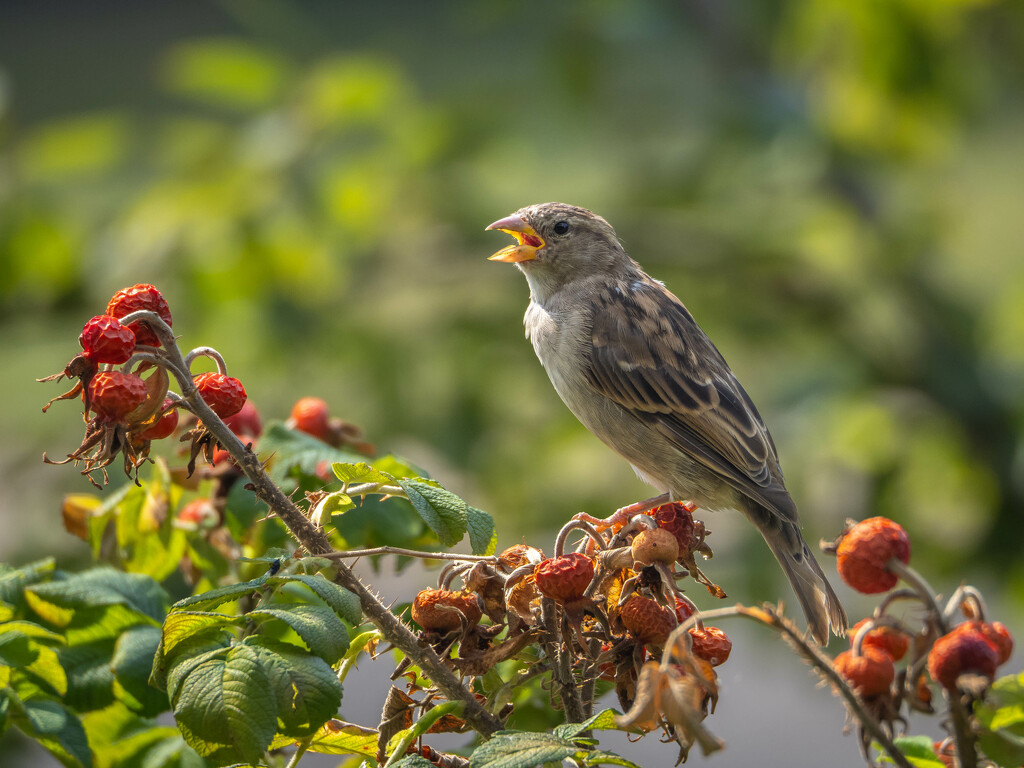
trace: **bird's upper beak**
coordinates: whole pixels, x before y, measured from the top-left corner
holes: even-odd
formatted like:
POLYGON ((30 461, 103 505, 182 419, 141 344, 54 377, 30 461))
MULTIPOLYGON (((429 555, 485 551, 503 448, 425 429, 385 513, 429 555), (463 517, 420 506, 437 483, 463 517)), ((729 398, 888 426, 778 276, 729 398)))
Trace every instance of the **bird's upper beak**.
POLYGON ((516 238, 517 244, 505 247, 488 258, 491 260, 516 263, 536 259, 538 250, 544 247, 544 241, 522 216, 514 214, 489 224, 486 230, 499 230, 507 233, 516 238))

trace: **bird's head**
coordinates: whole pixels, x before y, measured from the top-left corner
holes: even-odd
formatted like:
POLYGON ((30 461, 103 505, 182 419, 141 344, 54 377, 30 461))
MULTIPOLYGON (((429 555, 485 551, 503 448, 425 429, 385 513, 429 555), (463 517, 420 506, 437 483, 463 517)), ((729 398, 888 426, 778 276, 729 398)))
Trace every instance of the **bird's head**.
POLYGON ((623 249, 611 225, 601 217, 586 209, 562 203, 544 203, 526 207, 489 225, 486 229, 505 231, 518 241, 492 255, 491 260, 515 263, 526 275, 536 299, 542 300, 573 281, 620 271, 632 262, 623 249))

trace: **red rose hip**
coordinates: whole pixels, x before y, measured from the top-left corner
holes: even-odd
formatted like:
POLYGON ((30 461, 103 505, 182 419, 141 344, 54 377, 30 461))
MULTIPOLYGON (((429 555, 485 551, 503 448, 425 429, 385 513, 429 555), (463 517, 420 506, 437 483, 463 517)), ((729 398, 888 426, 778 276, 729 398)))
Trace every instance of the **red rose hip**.
POLYGON ((79 339, 85 357, 96 365, 109 363, 115 365, 125 363, 131 356, 136 344, 136 337, 131 329, 123 325, 115 318, 108 315, 100 315, 92 318, 84 326, 79 339))
POLYGON ((220 373, 211 372, 201 374, 194 377, 193 381, 203 400, 207 403, 217 416, 223 419, 239 412, 246 401, 246 392, 241 382, 237 379, 220 373))
POLYGON ((896 559, 906 564, 910 558, 910 543, 905 531, 900 525, 884 517, 874 517, 853 525, 843 536, 837 548, 837 569, 842 579, 852 588, 862 593, 871 594, 888 591, 896 585, 899 577, 888 569, 889 560, 896 559))
POLYGON ((90 409, 95 412, 100 420, 106 422, 118 422, 143 403, 148 394, 145 382, 140 377, 118 371, 100 371, 94 375, 90 381, 88 391, 90 409))
MULTIPOLYGON (((119 291, 110 299, 105 314, 119 319, 133 312, 144 310, 154 312, 164 320, 168 326, 172 325, 172 318, 168 304, 160 292, 152 284, 137 284, 119 291)), ((134 322, 128 326, 134 333, 138 344, 153 346, 160 346, 160 342, 154 331, 144 322, 134 322)))

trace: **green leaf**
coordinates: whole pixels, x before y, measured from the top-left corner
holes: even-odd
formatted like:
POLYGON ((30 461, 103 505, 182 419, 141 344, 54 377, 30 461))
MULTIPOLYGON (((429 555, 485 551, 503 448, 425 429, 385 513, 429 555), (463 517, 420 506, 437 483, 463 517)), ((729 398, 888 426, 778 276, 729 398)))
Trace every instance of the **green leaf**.
POLYGON ((279 423, 268 425, 259 443, 259 451, 260 455, 273 457, 270 469, 270 477, 278 482, 288 477, 295 468, 307 475, 315 475, 319 465, 362 461, 363 457, 358 454, 333 447, 303 432, 289 429, 279 423))
POLYGON ((410 744, 425 733, 439 720, 446 715, 451 714, 460 715, 465 707, 461 702, 446 702, 433 707, 426 712, 408 728, 398 732, 391 737, 386 748, 388 754, 403 754, 410 744))
POLYGON ((431 529, 437 534, 443 546, 452 546, 458 542, 467 531, 467 504, 456 495, 444 489, 416 480, 398 480, 398 484, 404 489, 414 508, 431 529))
POLYGON ((46 695, 52 694, 61 697, 66 695, 68 688, 67 674, 61 663, 57 652, 53 649, 45 646, 37 646, 39 654, 36 660, 24 668, 23 672, 31 676, 34 681, 38 684, 40 693, 46 695))
POLYGON ((1007 676, 996 680, 990 688, 984 701, 976 704, 975 713, 979 722, 983 727, 979 735, 979 742, 986 755, 1000 765, 1021 765, 1024 761, 1024 672, 1014 676, 1007 676))
POLYGON ((48 580, 52 577, 56 569, 56 562, 54 558, 45 558, 18 568, 0 564, 0 600, 13 606, 21 603, 25 588, 31 585, 48 580))
POLYGON ((609 708, 601 711, 582 723, 568 723, 557 726, 553 729, 553 734, 560 738, 572 739, 582 732, 589 730, 619 730, 614 718, 621 713, 609 708))
POLYGON ((420 755, 408 755, 397 762, 391 764, 393 768, 434 768, 434 764, 429 761, 420 755))
POLYGON ((23 730, 34 738, 67 768, 92 768, 92 756, 84 727, 78 717, 59 702, 47 699, 29 699, 23 703, 23 713, 18 719, 23 730))
POLYGON ((241 643, 228 649, 215 651, 179 665, 189 667, 179 679, 175 679, 176 666, 167 676, 173 686, 171 695, 177 722, 187 742, 201 755, 214 757, 217 762, 242 761, 257 764, 273 739, 277 725, 276 697, 272 694, 270 681, 254 649, 241 643))
POLYGON ((208 768, 209 763, 195 752, 184 740, 176 728, 171 728, 172 733, 150 749, 141 762, 138 768, 208 768))
POLYGON ((39 648, 27 635, 18 631, 9 631, 0 634, 0 665, 5 665, 11 667, 25 667, 36 661, 39 655, 39 648))
POLYGON ((152 717, 170 708, 167 694, 150 685, 149 680, 154 661, 162 636, 161 629, 153 627, 141 626, 130 629, 121 635, 116 642, 110 663, 115 679, 113 690, 115 697, 132 710, 146 717, 152 717))
POLYGON ((167 613, 167 595, 157 582, 145 575, 124 573, 110 568, 102 567, 28 587, 25 592, 28 603, 37 614, 57 626, 67 626, 78 609, 102 606, 123 605, 140 616, 159 624, 167 613))
POLYGON ((472 768, 529 768, 549 762, 558 763, 580 751, 578 746, 569 741, 547 733, 512 731, 498 731, 492 738, 475 749, 470 758, 472 768))
POLYGON ((154 658, 149 683, 156 688, 170 690, 167 681, 167 671, 179 663, 180 657, 187 656, 194 657, 212 650, 227 647, 233 637, 222 629, 223 627, 245 621, 239 617, 232 617, 217 613, 186 611, 172 611, 168 616, 163 628, 161 641, 154 658))
MULTIPOLYGON (((931 736, 915 736, 913 737, 899 737, 894 739, 894 743, 910 764, 918 768, 939 768, 944 765, 934 752, 931 736)), ((883 763, 894 764, 893 759, 884 751, 878 742, 874 742, 872 747, 879 752, 878 762, 883 763)))
POLYGON ((254 609, 247 614, 247 618, 267 618, 281 620, 294 630, 313 653, 320 657, 329 664, 334 664, 343 656, 348 646, 348 637, 346 628, 333 610, 323 606, 315 605, 294 604, 254 609))
POLYGON ((466 506, 467 525, 469 532, 472 553, 476 555, 492 555, 496 551, 497 541, 497 533, 493 518, 489 513, 471 506, 466 506))
POLYGON ((201 611, 219 606, 224 603, 236 600, 266 586, 268 577, 266 574, 250 581, 227 585, 183 599, 172 606, 172 612, 187 608, 196 611, 201 611))
MULTIPOLYGON (((332 719, 328 721, 316 731, 309 744, 309 751, 324 754, 353 754, 365 757, 375 757, 377 753, 379 733, 374 729, 332 719)), ((278 735, 271 745, 271 749, 278 749, 295 742, 294 737, 278 735)))
POLYGON ((246 541, 249 537, 249 532, 256 521, 265 517, 269 510, 265 502, 259 499, 251 488, 246 487, 247 483, 237 482, 232 485, 225 503, 225 522, 231 534, 239 541, 246 541))
POLYGON ((396 477, 386 472, 377 469, 362 461, 358 461, 350 463, 333 463, 332 469, 336 477, 344 483, 349 484, 375 483, 380 484, 394 484, 398 482, 396 477))
POLYGON ((158 726, 151 720, 141 718, 118 701, 105 708, 88 713, 81 718, 87 734, 97 768, 138 768, 145 755, 154 747, 170 739, 182 740, 176 728, 158 726))
POLYGON ((331 667, 320 658, 292 645, 257 636, 246 638, 245 643, 254 649, 267 676, 277 705, 278 733, 293 737, 304 737, 314 733, 330 718, 336 714, 342 699, 342 686, 331 667))
POLYGON ((305 585, 327 604, 338 616, 354 625, 360 623, 362 616, 362 611, 357 597, 350 591, 328 580, 321 575, 294 574, 272 577, 273 582, 297 582, 305 585))
POLYGON ((114 676, 110 666, 114 643, 113 637, 61 649, 59 653, 60 662, 67 674, 68 688, 64 701, 77 712, 85 712, 103 708, 111 704, 114 700, 113 688, 114 676))
POLYGON ((643 767, 615 753, 601 750, 595 750, 591 751, 582 751, 576 755, 576 760, 585 762, 587 766, 594 765, 614 765, 625 766, 625 768, 641 768, 643 767))

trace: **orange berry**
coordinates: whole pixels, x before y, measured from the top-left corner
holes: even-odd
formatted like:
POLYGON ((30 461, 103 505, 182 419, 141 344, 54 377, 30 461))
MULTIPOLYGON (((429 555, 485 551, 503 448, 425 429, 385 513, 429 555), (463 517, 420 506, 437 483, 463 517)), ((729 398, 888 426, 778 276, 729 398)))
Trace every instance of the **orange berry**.
POLYGON ((887 655, 872 651, 857 656, 849 649, 837 655, 833 662, 834 670, 847 680, 859 696, 867 698, 887 692, 895 678, 895 669, 892 659, 887 655))
POLYGON ((712 666, 719 666, 727 660, 731 652, 732 644, 725 632, 717 627, 707 626, 702 630, 693 627, 688 631, 692 639, 692 650, 694 655, 705 660, 712 666))
POLYGON ((302 397, 293 406, 288 423, 289 426, 319 439, 323 440, 327 437, 329 429, 329 411, 327 403, 322 398, 312 397, 302 397))
POLYGON ((651 515, 656 521, 659 527, 668 531, 676 537, 680 553, 690 552, 697 543, 695 524, 690 509, 684 504, 680 502, 671 502, 660 506, 651 511, 651 515))
POLYGON ((621 607, 619 613, 625 627, 634 638, 642 644, 660 646, 664 645, 672 631, 678 626, 675 613, 652 599, 635 593, 621 607))
POLYGON ((949 691, 956 691, 958 678, 963 674, 974 673, 992 679, 998 666, 999 652, 995 645, 987 640, 981 632, 969 625, 961 625, 949 633, 937 639, 930 650, 927 663, 928 669, 933 679, 949 691))
POLYGON ((888 591, 898 582, 898 576, 887 569, 888 562, 894 558, 908 564, 910 557, 910 543, 905 531, 900 525, 884 517, 874 517, 856 524, 846 531, 837 548, 837 568, 842 579, 853 589, 866 594, 872 594, 888 591))
MULTIPOLYGON (((910 638, 905 634, 888 626, 876 626, 869 630, 861 641, 863 650, 873 649, 886 654, 894 661, 898 661, 903 658, 909 648, 910 638)), ((860 621, 850 630, 849 635, 851 642, 861 628, 871 620, 866 618, 860 621)))

